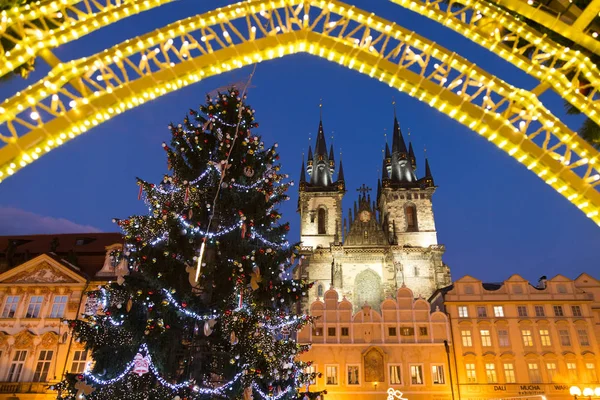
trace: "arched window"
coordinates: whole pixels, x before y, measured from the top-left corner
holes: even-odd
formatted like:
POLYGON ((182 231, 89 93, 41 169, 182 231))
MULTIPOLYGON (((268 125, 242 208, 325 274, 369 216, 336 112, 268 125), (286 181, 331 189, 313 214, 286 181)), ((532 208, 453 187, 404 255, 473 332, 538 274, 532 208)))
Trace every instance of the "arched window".
POLYGON ((325 221, 326 215, 326 210, 323 208, 319 208, 318 213, 318 234, 325 234, 326 232, 326 219, 325 221))
POLYGON ((407 232, 414 232, 418 231, 417 222, 416 207, 413 205, 407 205, 405 208, 405 214, 407 225, 407 232))
POLYGON ((323 297, 324 293, 324 289, 322 284, 319 284, 317 288, 317 296, 319 297, 323 297))

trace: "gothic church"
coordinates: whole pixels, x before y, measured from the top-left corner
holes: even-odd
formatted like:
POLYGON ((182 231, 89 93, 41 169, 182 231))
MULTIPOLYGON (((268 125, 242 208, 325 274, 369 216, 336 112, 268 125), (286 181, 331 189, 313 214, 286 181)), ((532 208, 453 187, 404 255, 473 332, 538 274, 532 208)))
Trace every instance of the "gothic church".
POLYGON ((369 188, 364 185, 358 190, 360 194, 344 219, 342 209, 342 200, 346 192, 343 168, 341 161, 334 181, 335 167, 333 145, 328 153, 322 121, 320 121, 314 151, 309 147, 307 164, 302 163, 299 188, 298 211, 300 215, 302 250, 305 260, 296 275, 315 282, 308 299, 308 304, 323 296, 324 292, 333 287, 359 309, 366 303, 376 310, 385 298, 394 296, 398 288, 405 286, 411 289, 416 296, 427 298, 437 289, 451 284, 449 267, 443 263, 444 245, 438 244, 432 205, 432 197, 436 189, 428 160, 425 160, 425 175, 419 179, 416 174, 417 166, 412 144, 407 148, 397 119, 394 114, 393 141, 391 152, 386 142, 381 181, 378 180, 376 198, 372 202, 369 188))

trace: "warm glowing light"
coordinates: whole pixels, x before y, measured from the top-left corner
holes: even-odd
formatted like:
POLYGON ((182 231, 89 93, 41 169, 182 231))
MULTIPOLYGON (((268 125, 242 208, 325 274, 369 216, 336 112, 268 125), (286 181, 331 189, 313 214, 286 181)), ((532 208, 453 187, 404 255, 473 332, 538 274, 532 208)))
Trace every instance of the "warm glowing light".
POLYGON ((576 386, 571 386, 569 390, 569 393, 573 396, 580 396, 582 393, 580 388, 576 386))

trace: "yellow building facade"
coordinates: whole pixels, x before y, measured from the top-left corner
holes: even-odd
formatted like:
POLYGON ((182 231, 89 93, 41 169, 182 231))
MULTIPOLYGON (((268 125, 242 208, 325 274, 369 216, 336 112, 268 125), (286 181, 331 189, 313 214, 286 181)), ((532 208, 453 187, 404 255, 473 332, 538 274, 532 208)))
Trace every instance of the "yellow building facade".
POLYGON ((600 365, 598 332, 600 307, 600 282, 585 273, 574 280, 559 275, 549 280, 542 278, 536 287, 518 275, 514 275, 500 284, 486 284, 468 275, 454 282, 452 286, 437 291, 430 299, 433 306, 445 311, 449 317, 454 344, 459 398, 465 400, 496 399, 574 399, 569 390, 573 385, 582 388, 599 388, 598 371, 600 365))
POLYGON ((87 299, 84 292, 94 289, 127 270, 123 263, 115 262, 114 251, 121 251, 120 234, 89 234, 84 237, 73 235, 58 235, 53 239, 55 243, 46 251, 39 253, 39 240, 48 245, 49 238, 43 236, 10 238, 12 244, 17 243, 15 250, 2 254, 9 257, 0 258, 0 266, 5 271, 0 274, 0 400, 21 400, 56 399, 57 393, 49 389, 51 385, 61 380, 66 372, 82 372, 90 358, 82 343, 75 341, 65 320, 75 319, 84 313, 97 312, 97 304, 87 299), (60 247, 70 249, 60 254, 60 247), (18 246, 32 250, 21 251, 18 246), (66 254, 71 254, 70 261, 66 259, 66 254))
POLYGON ((355 313, 351 303, 332 289, 325 292, 322 300, 314 301, 310 306, 311 315, 319 318, 314 325, 301 331, 298 336, 299 343, 312 343, 312 349, 300 357, 305 361, 313 360, 309 371, 321 373, 310 386, 310 390, 327 390, 326 400, 362 399, 387 399, 389 387, 399 391, 407 399, 451 400, 454 384, 451 368, 451 334, 447 316, 440 311, 430 311, 430 304, 424 299, 415 299, 412 291, 404 286, 398 290, 395 299, 389 298, 382 302, 378 312, 366 304, 355 313))

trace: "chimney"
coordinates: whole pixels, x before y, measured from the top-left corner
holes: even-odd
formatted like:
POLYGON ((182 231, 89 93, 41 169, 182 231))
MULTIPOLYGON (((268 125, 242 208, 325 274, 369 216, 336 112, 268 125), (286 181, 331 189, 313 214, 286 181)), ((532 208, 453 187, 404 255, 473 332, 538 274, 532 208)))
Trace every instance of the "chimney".
POLYGON ((544 276, 541 276, 538 281, 538 288, 541 289, 545 289, 547 285, 547 278, 544 274, 544 276))

